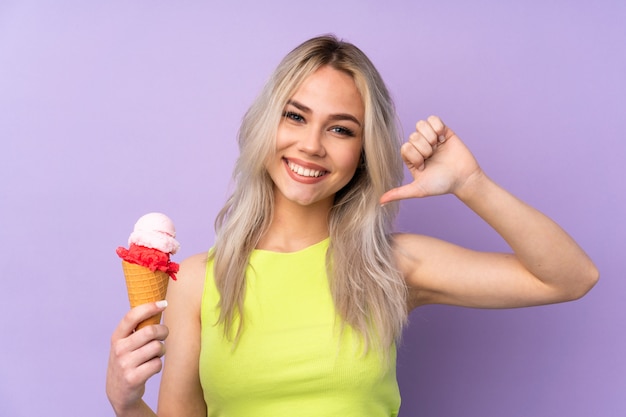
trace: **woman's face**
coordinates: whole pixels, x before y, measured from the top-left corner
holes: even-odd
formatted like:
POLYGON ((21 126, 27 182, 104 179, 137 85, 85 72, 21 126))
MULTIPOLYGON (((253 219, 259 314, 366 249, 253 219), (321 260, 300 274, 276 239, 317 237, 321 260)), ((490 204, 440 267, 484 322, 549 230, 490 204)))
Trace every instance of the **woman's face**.
POLYGON ((276 141, 276 153, 266 166, 274 183, 276 199, 282 198, 300 205, 322 204, 329 207, 333 204, 334 195, 351 180, 359 163, 362 146, 364 107, 361 96, 352 78, 345 73, 325 65, 309 76, 295 92, 285 107, 283 116, 279 125, 276 141))

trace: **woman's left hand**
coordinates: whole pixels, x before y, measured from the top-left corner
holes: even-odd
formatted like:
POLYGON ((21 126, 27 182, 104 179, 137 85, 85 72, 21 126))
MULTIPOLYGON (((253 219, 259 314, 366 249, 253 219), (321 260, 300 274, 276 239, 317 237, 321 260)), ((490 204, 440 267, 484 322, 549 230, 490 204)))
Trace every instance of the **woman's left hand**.
POLYGON ((416 130, 410 135, 408 140, 401 148, 402 157, 413 178, 412 182, 386 192, 380 199, 381 204, 403 199, 424 197, 449 193, 457 193, 470 177, 481 172, 479 165, 471 153, 454 132, 444 124, 438 116, 430 116, 426 121, 421 120, 416 123, 416 130))

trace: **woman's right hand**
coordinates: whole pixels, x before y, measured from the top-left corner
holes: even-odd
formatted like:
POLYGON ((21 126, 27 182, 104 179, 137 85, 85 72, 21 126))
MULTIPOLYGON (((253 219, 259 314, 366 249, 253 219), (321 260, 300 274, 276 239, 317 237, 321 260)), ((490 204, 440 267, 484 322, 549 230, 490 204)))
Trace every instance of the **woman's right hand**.
POLYGON ((148 379, 162 369, 162 357, 165 353, 165 348, 163 343, 169 332, 167 327, 161 324, 147 326, 139 330, 133 331, 140 322, 161 312, 165 309, 167 303, 163 301, 141 305, 130 310, 121 321, 113 333, 111 340, 111 344, 106 383, 106 393, 115 411, 119 415, 138 406, 143 403, 141 399, 145 390, 145 384, 148 379))

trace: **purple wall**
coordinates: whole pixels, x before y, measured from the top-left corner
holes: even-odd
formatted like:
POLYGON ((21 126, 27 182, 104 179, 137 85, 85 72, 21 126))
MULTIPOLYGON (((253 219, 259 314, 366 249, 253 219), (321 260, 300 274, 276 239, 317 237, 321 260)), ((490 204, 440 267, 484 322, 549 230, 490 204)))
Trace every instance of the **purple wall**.
MULTIPOLYGON (((0 306, 0 416, 111 416, 103 390, 110 332, 127 309, 124 281, 114 249, 124 242, 136 218, 148 211, 166 211, 176 222, 182 249, 176 260, 207 249, 213 241, 212 221, 228 192, 231 168, 236 157, 235 135, 242 114, 280 58, 303 39, 332 31, 360 46, 378 66, 394 94, 405 131, 409 132, 417 119, 436 113, 459 133, 495 180, 557 220, 582 244, 599 266, 603 279, 587 297, 574 303, 528 309, 489 311, 433 306, 416 310, 400 350, 399 374, 403 395, 402 416, 553 417, 620 416, 626 414, 625 257, 624 132, 626 128, 626 7, 624 1, 530 1, 504 5, 497 1, 402 1, 234 2, 211 6, 207 2, 147 0, 94 2, 63 0, 48 2, 4 0, 0 3, 0 252, 2 302, 0 306)), ((506 249, 500 239, 451 197, 405 202, 398 228, 429 234, 484 250, 506 249)), ((154 405, 159 378, 149 384, 147 400, 154 405)))

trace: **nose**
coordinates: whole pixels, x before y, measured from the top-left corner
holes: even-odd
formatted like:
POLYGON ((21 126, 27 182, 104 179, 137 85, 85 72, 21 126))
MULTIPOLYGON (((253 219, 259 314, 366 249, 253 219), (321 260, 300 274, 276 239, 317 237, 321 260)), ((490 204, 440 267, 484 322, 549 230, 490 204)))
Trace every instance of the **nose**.
POLYGON ((306 129, 299 141, 299 149, 303 152, 310 155, 322 157, 325 156, 324 137, 325 135, 323 130, 312 126, 308 129, 306 129))

